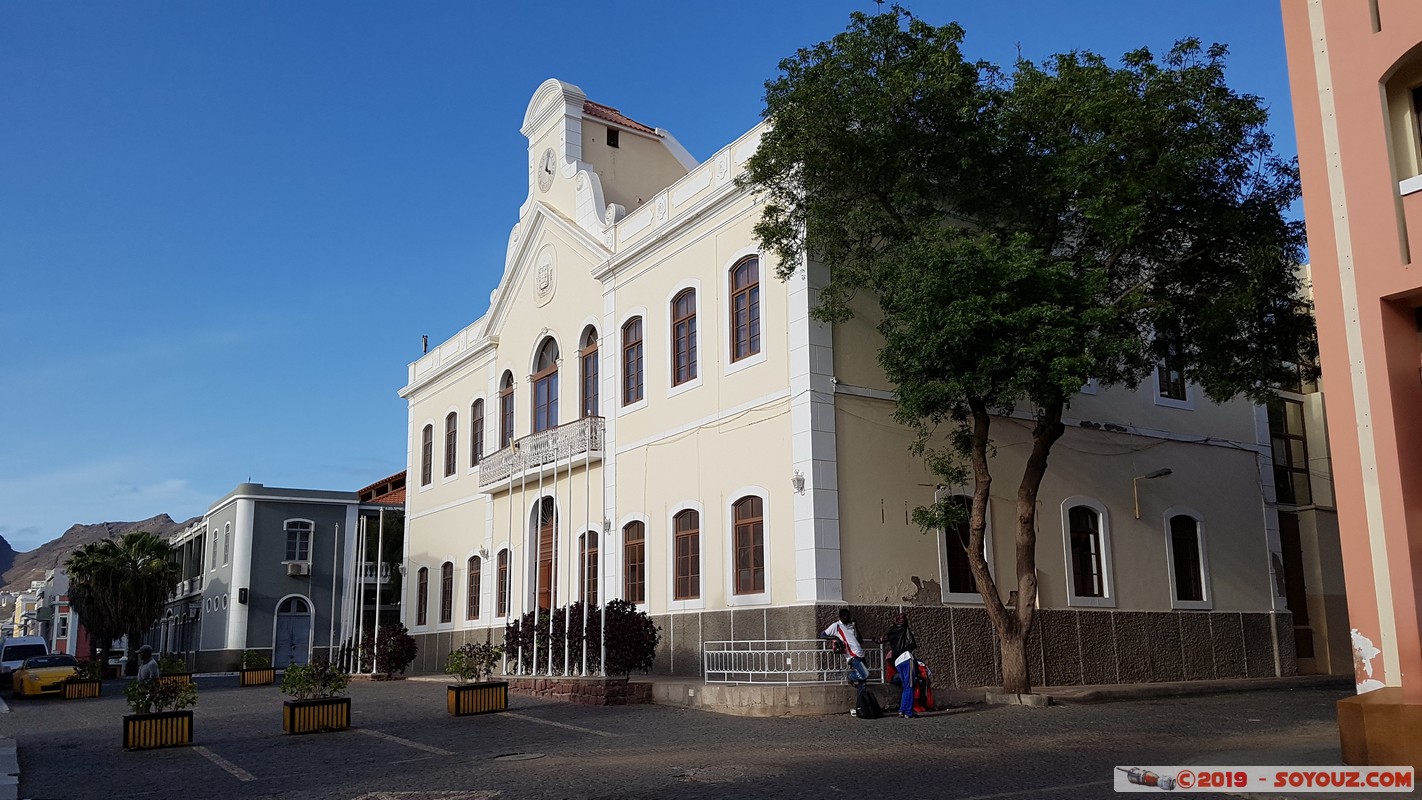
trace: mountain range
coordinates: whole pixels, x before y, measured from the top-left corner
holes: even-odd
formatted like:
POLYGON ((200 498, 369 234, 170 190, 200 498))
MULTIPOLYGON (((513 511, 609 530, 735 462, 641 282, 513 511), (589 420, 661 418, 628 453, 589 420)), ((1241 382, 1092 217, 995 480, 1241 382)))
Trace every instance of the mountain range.
POLYGON ((111 522, 73 525, 61 536, 27 552, 16 552, 7 540, 0 536, 0 591, 27 591, 32 581, 44 579, 47 571, 61 566, 73 552, 86 544, 133 531, 145 531, 164 538, 181 531, 196 521, 197 517, 183 522, 175 522, 168 514, 160 514, 149 519, 135 522, 111 522))

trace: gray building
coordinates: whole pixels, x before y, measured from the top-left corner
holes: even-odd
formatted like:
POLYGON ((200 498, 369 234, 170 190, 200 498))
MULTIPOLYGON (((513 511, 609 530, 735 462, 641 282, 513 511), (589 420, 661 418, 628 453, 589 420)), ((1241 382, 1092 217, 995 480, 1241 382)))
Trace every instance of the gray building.
POLYGON ((403 528, 403 472, 357 492, 268 487, 258 483, 243 483, 211 506, 202 519, 170 540, 174 560, 182 566, 182 579, 147 640, 159 651, 182 655, 195 672, 235 670, 245 650, 261 652, 277 667, 306 663, 315 655, 339 656, 342 646, 352 643, 375 622, 378 606, 394 608, 383 616, 398 618, 400 532, 403 528))

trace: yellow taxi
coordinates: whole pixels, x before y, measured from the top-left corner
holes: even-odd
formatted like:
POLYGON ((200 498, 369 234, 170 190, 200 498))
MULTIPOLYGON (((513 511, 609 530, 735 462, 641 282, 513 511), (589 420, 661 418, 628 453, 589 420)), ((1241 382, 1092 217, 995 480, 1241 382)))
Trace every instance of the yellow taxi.
POLYGON ((64 654, 30 656, 13 675, 13 692, 15 696, 30 696, 50 692, 61 692, 64 679, 76 674, 77 664, 75 656, 64 654))

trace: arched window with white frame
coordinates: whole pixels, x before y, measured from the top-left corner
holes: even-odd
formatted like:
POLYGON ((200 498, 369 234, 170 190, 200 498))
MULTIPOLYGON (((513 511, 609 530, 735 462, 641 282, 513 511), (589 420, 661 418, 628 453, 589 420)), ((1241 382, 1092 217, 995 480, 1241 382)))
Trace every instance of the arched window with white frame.
POLYGON ((1115 607, 1111 569, 1109 518, 1105 506, 1091 498, 1073 497, 1067 499, 1062 506, 1064 543, 1067 569, 1067 598, 1069 606, 1115 607))
POLYGON ((1203 517, 1191 509, 1171 508, 1164 515, 1167 540, 1167 564, 1169 573, 1172 609, 1209 610, 1212 606, 1209 582, 1208 562, 1203 517))

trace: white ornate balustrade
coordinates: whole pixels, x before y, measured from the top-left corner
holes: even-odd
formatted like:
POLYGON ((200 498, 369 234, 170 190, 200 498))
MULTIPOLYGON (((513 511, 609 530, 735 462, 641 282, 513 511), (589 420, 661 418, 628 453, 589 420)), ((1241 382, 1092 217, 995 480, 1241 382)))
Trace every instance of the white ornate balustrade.
POLYGON ((586 458, 591 461, 600 461, 602 456, 604 431, 604 419, 600 417, 586 417, 576 421, 517 439, 511 446, 486 456, 480 463, 479 480, 482 489, 541 469, 547 465, 586 458))

